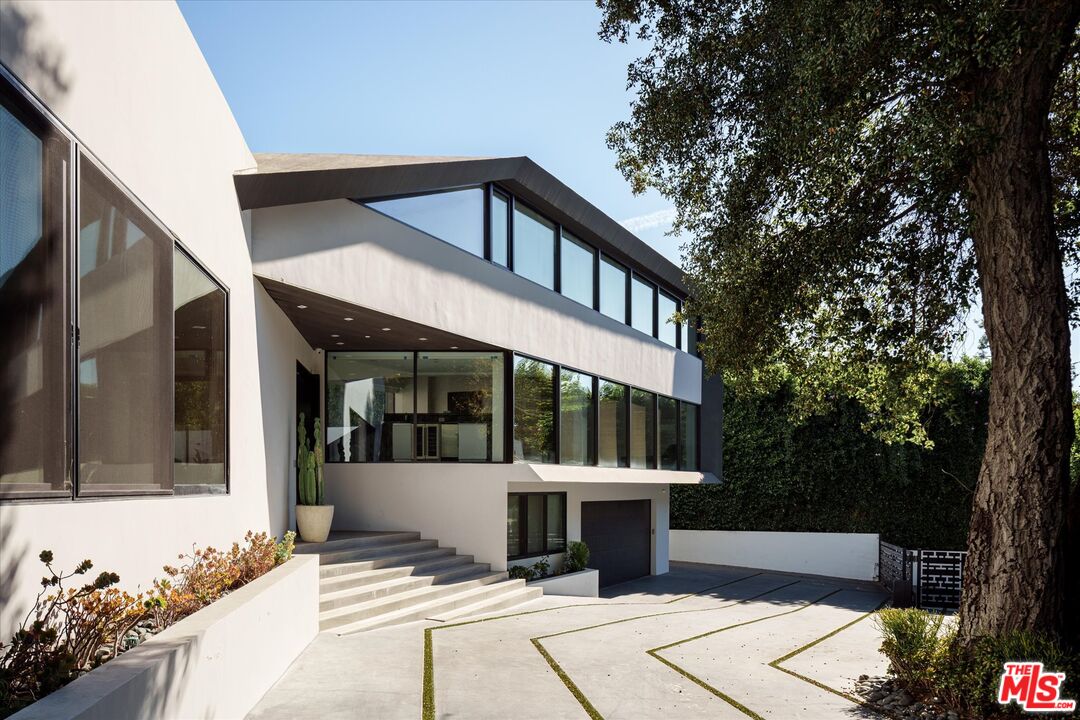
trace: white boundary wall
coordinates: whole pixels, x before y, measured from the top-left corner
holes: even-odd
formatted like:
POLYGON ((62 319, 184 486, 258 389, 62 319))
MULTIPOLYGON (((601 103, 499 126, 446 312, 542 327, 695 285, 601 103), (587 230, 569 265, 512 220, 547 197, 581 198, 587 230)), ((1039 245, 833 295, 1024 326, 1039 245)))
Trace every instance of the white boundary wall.
POLYGON ((670 530, 670 560, 703 563, 817 575, 867 581, 876 580, 877 574, 879 535, 867 533, 822 533, 670 530))
POLYGON ((235 591, 16 714, 12 720, 56 720, 74 718, 81 720, 216 718, 243 718, 318 633, 318 557, 298 555, 283 565, 235 591))

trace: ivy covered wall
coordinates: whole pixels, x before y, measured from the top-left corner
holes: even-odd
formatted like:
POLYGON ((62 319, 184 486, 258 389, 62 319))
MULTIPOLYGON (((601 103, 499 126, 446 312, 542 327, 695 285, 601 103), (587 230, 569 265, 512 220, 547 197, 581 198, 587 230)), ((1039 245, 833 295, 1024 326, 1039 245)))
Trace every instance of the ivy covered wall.
POLYGON ((925 411, 932 450, 911 444, 886 444, 862 428, 867 419, 864 409, 851 397, 835 397, 828 413, 794 421, 790 386, 768 394, 741 394, 730 387, 725 394, 723 483, 715 486, 671 486, 671 528, 676 529, 703 529, 880 533, 884 539, 910 548, 961 549, 965 546, 971 501, 985 442, 990 369, 985 361, 969 358, 947 367, 937 403, 925 411))

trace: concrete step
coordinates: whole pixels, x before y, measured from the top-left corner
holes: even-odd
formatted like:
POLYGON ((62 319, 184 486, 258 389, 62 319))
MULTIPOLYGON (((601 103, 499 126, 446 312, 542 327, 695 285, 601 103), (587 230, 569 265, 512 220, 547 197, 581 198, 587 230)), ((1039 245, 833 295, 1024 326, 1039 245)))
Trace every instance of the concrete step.
POLYGON ((320 593, 327 593, 412 575, 439 575, 450 569, 456 569, 473 563, 473 555, 438 555, 434 560, 416 563, 411 563, 372 570, 359 570, 322 578, 320 582, 320 593))
POLYGON ((432 616, 428 619, 444 622, 449 622, 512 608, 543 596, 543 589, 538 587, 530 587, 526 586, 462 607, 440 614, 432 616))
POLYGON ((359 533, 337 532, 331 534, 327 541, 316 543, 298 542, 294 550, 295 554, 305 554, 326 553, 348 549, 368 548, 413 542, 422 539, 419 532, 383 532, 359 533))
POLYGON ((336 577, 364 570, 372 570, 423 562, 429 562, 441 557, 446 558, 455 554, 455 548, 436 548, 430 548, 403 552, 399 554, 381 556, 373 559, 358 560, 328 564, 322 563, 320 569, 320 578, 336 577))
POLYGON ((454 565, 433 573, 415 574, 386 580, 371 584, 367 584, 320 594, 320 613, 331 610, 361 603, 427 586, 465 581, 489 574, 491 567, 487 564, 468 563, 454 565))
POLYGON ((490 572, 459 582, 417 588, 319 613, 320 630, 327 630, 385 615, 392 615, 402 610, 409 610, 440 602, 506 579, 506 572, 490 572))
POLYGON ((320 565, 330 565, 347 562, 363 560, 368 560, 438 547, 438 540, 414 540, 406 542, 349 548, 349 547, 329 552, 319 552, 320 565))
MULTIPOLYGON (((352 634, 389 626, 426 619, 455 610, 491 600, 516 598, 527 589, 523 580, 505 580, 498 582, 474 587, 396 610, 335 627, 331 630, 339 635, 352 634)), ((527 590, 540 590, 537 588, 530 588, 527 590)))

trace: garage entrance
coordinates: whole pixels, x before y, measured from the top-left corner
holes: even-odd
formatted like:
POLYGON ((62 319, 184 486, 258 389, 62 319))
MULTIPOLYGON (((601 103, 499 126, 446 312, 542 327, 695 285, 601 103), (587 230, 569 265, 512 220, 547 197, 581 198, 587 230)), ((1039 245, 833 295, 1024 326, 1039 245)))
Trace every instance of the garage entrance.
POLYGON ((589 567, 599 569, 599 585, 604 587, 651 574, 651 500, 629 500, 625 501, 603 501, 581 502, 581 536, 590 549, 589 567))

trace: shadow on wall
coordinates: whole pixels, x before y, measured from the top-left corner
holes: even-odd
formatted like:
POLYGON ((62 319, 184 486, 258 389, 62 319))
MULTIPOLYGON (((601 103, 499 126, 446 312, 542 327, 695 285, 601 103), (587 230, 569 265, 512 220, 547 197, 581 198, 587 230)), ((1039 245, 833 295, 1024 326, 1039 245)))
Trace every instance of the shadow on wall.
POLYGON ((9 515, 0 514, 0 614, 4 618, 0 624, 0 644, 6 644, 10 638, 9 628, 18 626, 29 611, 32 598, 27 596, 16 596, 15 591, 21 568, 28 558, 29 547, 26 541, 16 542, 14 530, 15 520, 9 515))
POLYGON ((46 103, 52 103, 66 95, 70 88, 70 78, 65 70, 63 54, 60 49, 42 41, 34 27, 40 20, 32 11, 32 6, 26 3, 5 2, 0 9, 0 56, 5 64, 41 97, 46 103))

